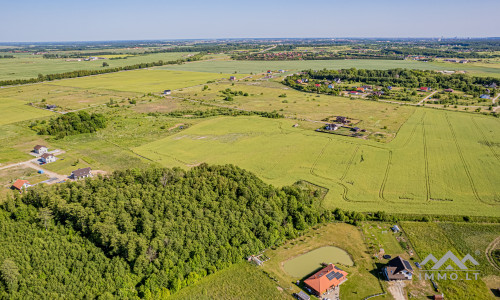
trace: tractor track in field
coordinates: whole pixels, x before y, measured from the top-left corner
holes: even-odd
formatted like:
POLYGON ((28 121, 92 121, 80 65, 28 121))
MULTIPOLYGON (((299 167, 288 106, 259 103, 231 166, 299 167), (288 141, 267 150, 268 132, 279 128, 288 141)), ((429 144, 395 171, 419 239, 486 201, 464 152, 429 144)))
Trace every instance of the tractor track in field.
POLYGON ((357 145, 354 151, 349 160, 345 170, 341 178, 340 177, 340 181, 343 181, 347 175, 348 171, 349 171, 352 164, 360 146, 358 145, 357 145))
POLYGON ((406 140, 405 142, 400 149, 405 148, 410 142, 415 134, 417 128, 421 125, 423 126, 424 122, 424 118, 425 118, 426 113, 425 111, 422 115, 422 116, 419 121, 415 124, 410 134, 406 140))
POLYGON ((422 123, 423 137, 423 141, 424 159, 425 173, 426 193, 426 199, 428 202, 431 198, 430 181, 429 165, 428 156, 427 146, 426 133, 425 124, 423 121, 422 123))
POLYGON ((486 257, 488 261, 496 270, 500 271, 500 266, 496 262, 492 256, 492 251, 496 249, 500 243, 500 236, 499 236, 490 243, 485 250, 486 257))
POLYGON ((450 121, 449 120, 448 113, 446 113, 445 116, 447 122, 454 142, 456 146, 457 150, 458 153, 467 176, 473 192, 475 199, 485 204, 493 206, 497 204, 492 204, 485 201, 480 198, 476 188, 473 180, 472 175, 463 155, 461 148, 459 144, 454 130, 450 121))
POLYGON ((488 140, 482 129, 480 128, 472 116, 471 115, 471 120, 475 127, 482 137, 485 143, 492 153, 497 160, 498 161, 500 161, 500 155, 498 155, 495 151, 495 150, 491 144, 488 140))
POLYGON ((381 186, 379 190, 379 198, 385 201, 386 201, 384 194, 385 187, 388 177, 390 169, 392 162, 392 150, 389 150, 389 156, 385 172, 383 180, 381 186))

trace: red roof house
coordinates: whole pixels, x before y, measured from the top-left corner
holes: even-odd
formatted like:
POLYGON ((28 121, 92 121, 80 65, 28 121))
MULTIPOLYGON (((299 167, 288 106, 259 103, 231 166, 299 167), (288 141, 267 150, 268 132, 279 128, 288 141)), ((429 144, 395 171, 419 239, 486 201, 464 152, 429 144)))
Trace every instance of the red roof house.
POLYGON ((431 90, 429 87, 420 87, 419 90, 422 91, 427 92, 431 90))
POLYGON ((21 191, 24 188, 26 188, 30 186, 29 181, 25 180, 18 179, 12 186, 13 187, 16 189, 21 191))
POLYGON ((317 295, 321 295, 331 289, 336 288, 341 284, 347 280, 347 272, 344 271, 332 264, 330 264, 305 280, 304 279, 304 283, 317 295))

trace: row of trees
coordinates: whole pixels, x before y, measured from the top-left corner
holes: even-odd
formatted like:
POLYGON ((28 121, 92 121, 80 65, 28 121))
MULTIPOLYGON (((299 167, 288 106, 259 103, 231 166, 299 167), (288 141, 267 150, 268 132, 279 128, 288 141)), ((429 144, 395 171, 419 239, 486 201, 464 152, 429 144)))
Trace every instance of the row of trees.
POLYGON ((278 119, 276 118, 284 118, 284 115, 279 113, 275 111, 270 112, 260 111, 249 111, 239 110, 228 108, 214 108, 216 109, 202 110, 178 110, 166 113, 151 112, 147 115, 153 116, 157 116, 162 115, 170 117, 187 118, 186 116, 192 116, 189 118, 204 118, 216 116, 248 116, 257 115, 262 117, 278 119))
POLYGON ((49 135, 56 136, 56 138, 83 133, 92 133, 98 130, 106 127, 106 119, 103 114, 94 113, 90 114, 83 110, 76 112, 67 113, 51 119, 47 123, 45 120, 33 122, 30 126, 31 128, 41 135, 49 135))
POLYGON ((56 80, 60 79, 82 77, 86 76, 103 74, 117 72, 127 70, 132 70, 167 65, 176 64, 180 64, 184 62, 195 61, 200 60, 203 55, 202 54, 198 54, 184 59, 180 59, 173 61, 165 61, 167 62, 161 60, 156 62, 142 63, 128 66, 109 68, 105 69, 87 70, 80 70, 62 73, 50 74, 47 75, 39 74, 37 78, 26 79, 22 79, 6 80, 0 81, 0 86, 4 86, 13 85, 33 83, 39 82, 56 80))

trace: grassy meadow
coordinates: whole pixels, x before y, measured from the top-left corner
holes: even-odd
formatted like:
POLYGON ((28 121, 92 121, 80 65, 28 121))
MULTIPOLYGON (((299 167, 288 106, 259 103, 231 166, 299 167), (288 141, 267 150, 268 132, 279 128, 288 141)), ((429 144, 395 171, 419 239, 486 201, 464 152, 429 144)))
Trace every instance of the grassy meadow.
POLYGON ((26 120, 34 119, 49 116, 54 114, 49 111, 39 109, 29 106, 22 102, 14 99, 7 98, 3 98, 0 92, 0 125, 4 125, 26 120))
POLYGON ((315 132, 301 128, 293 128, 294 121, 285 119, 267 119, 256 117, 224 117, 207 120, 169 137, 135 148, 134 151, 163 165, 187 167, 205 162, 217 164, 233 163, 251 171, 270 183, 277 185, 288 185, 300 180, 306 180, 330 189, 323 202, 325 208, 339 207, 361 211, 383 210, 402 213, 475 215, 498 216, 499 195, 495 184, 499 179, 497 170, 500 164, 496 147, 498 143, 498 119, 488 117, 426 109, 418 109, 402 127, 393 141, 385 144, 354 138, 315 132))

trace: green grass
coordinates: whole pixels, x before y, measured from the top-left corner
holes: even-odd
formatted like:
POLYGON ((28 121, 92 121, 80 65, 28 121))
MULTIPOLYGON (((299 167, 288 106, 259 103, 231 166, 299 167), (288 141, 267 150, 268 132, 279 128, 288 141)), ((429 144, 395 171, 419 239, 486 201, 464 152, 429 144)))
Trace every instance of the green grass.
POLYGON ((263 296, 266 299, 293 299, 292 296, 278 290, 278 285, 265 275, 260 268, 249 263, 243 262, 232 266, 225 270, 219 271, 203 279, 195 285, 185 288, 168 299, 261 299, 263 296))
POLYGON ((319 70, 324 68, 331 69, 358 68, 356 69, 381 69, 402 68, 428 70, 463 70, 472 74, 480 76, 489 76, 500 77, 500 67, 494 64, 490 65, 458 64, 451 64, 436 62, 423 62, 407 60, 316 60, 318 61, 309 60, 307 61, 204 61, 196 62, 180 65, 164 66, 159 68, 174 70, 178 70, 204 72, 243 73, 257 73, 264 72, 268 70, 277 70, 282 69, 292 71, 311 69, 319 70))
POLYGON ((223 79, 228 79, 230 75, 224 74, 197 72, 170 71, 166 70, 147 69, 127 71, 101 75, 57 81, 50 83, 58 86, 73 87, 87 89, 97 89, 132 92, 150 93, 160 93, 164 90, 169 89, 173 90, 196 85, 204 84, 208 81, 223 79))
POLYGON ((48 74, 61 73, 79 70, 90 70, 103 69, 102 65, 104 61, 110 64, 108 68, 125 66, 148 62, 153 62, 161 60, 166 61, 176 60, 185 57, 188 53, 162 53, 158 54, 139 55, 117 60, 74 61, 66 61, 66 59, 44 59, 42 55, 20 54, 16 54, 14 59, 0 59, 0 81, 14 79, 27 79, 36 77, 40 74, 46 75, 48 74))
POLYGON ((325 208, 339 207, 361 211, 384 210, 388 212, 409 213, 499 216, 499 195, 495 184, 500 180, 498 152, 497 146, 499 142, 498 119, 479 115, 423 109, 417 110, 401 128, 393 141, 387 144, 378 143, 355 138, 319 133, 307 129, 291 128, 295 121, 285 119, 275 120, 256 117, 226 117, 207 120, 175 135, 135 148, 134 151, 166 166, 192 166, 203 162, 217 164, 233 163, 253 172, 268 182, 277 185, 288 185, 302 179, 330 189, 323 202, 325 208))
MULTIPOLYGON (((500 225, 496 224, 439 223, 425 223, 405 222, 401 224, 403 229, 408 237, 420 260, 423 260, 427 255, 432 253, 438 259, 448 251, 451 251, 461 259, 467 254, 472 255, 480 264, 473 269, 480 270, 480 279, 490 274, 498 274, 498 271, 493 268, 486 259, 485 250, 488 245, 497 237, 500 230, 500 225)), ((469 295, 473 294, 478 299, 492 299, 494 298, 484 282, 481 280, 459 280, 455 281, 449 280, 440 280, 436 282, 447 298, 452 299, 465 299, 469 295)), ((499 282, 497 277, 497 286, 499 282)))
POLYGON ((39 118, 52 115, 53 113, 48 111, 31 107, 20 101, 15 100, 1 97, 0 100, 0 125, 4 125, 21 121, 32 119, 39 118))
POLYGON ((322 263, 333 263, 339 267, 348 266, 353 266, 353 261, 347 252, 337 247, 330 246, 326 246, 311 251, 287 261, 284 264, 285 271, 292 277, 303 278, 320 268, 322 263))

